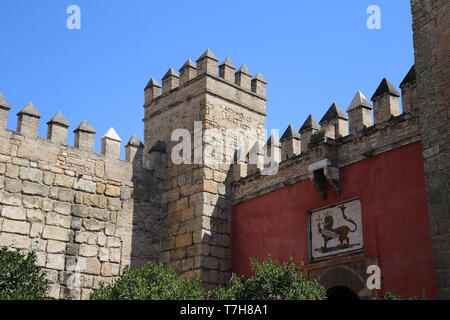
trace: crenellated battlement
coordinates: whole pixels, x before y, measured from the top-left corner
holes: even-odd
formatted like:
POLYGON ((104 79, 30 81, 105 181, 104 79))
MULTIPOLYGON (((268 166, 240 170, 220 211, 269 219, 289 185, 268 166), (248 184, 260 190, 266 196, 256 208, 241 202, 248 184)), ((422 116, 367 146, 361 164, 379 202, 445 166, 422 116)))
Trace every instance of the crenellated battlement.
MULTIPOLYGON (((41 115, 31 101, 17 114, 17 130, 13 133, 21 135, 28 139, 38 138, 38 132, 40 123, 41 115)), ((47 122, 47 142, 70 147, 67 143, 68 132, 70 124, 60 110, 47 122)), ((73 147, 81 151, 95 153, 94 151, 96 136, 96 131, 87 120, 83 120, 80 124, 74 131, 74 142, 73 147)), ((120 159, 121 139, 112 126, 101 139, 101 154, 112 159, 120 159)), ((0 92, 0 130, 10 131, 6 127, 11 107, 4 96, 0 92)), ((136 154, 138 149, 142 149, 144 147, 137 136, 135 134, 125 146, 126 154, 125 161, 133 161, 136 154)))
POLYGON ((265 115, 266 87, 266 81, 259 72, 254 77, 244 63, 237 71, 229 56, 219 66, 219 61, 209 48, 196 60, 196 65, 190 58, 179 70, 179 75, 171 66, 162 79, 162 86, 152 77, 145 88, 145 99, 146 119, 166 108, 179 104, 187 100, 206 92, 224 97, 238 104, 257 112, 265 115))
POLYGON ((277 189, 287 184, 310 178, 318 190, 322 198, 326 199, 326 180, 330 184, 337 195, 340 193, 339 168, 400 146, 420 139, 420 130, 416 112, 417 106, 414 68, 413 66, 401 84, 403 105, 403 113, 400 113, 399 101, 400 95, 393 85, 384 77, 371 99, 373 106, 360 90, 358 90, 347 109, 347 115, 335 102, 331 105, 318 124, 311 114, 298 131, 290 124, 277 144, 272 142, 278 140, 273 135, 269 138, 264 147, 260 149, 261 141, 257 141, 246 157, 246 161, 236 162, 233 166, 233 196, 236 203, 277 189))
MULTIPOLYGON (((5 191, 0 191, 0 204, 33 210, 33 200, 46 218, 38 222, 23 215, 11 217, 9 208, 0 218, 0 242, 23 249, 31 248, 30 239, 36 238, 51 247, 39 250, 39 264, 54 272, 66 272, 81 263, 82 275, 93 275, 95 281, 114 279, 127 263, 143 264, 151 258, 169 264, 186 276, 199 275, 208 289, 224 283, 231 275, 231 208, 235 204, 309 178, 322 199, 327 199, 329 187, 338 196, 341 192, 340 168, 421 139, 416 111, 417 99, 414 66, 401 84, 401 95, 387 79, 383 79, 373 95, 370 102, 361 91, 357 92, 345 112, 333 102, 319 122, 310 114, 299 129, 290 124, 280 138, 273 134, 265 141, 265 125, 266 81, 260 73, 253 75, 244 63, 237 70, 229 56, 222 62, 208 49, 194 62, 189 58, 178 71, 171 66, 159 82, 152 77, 145 88, 144 144, 134 134, 125 145, 125 160, 120 159, 122 140, 112 127, 101 138, 101 154, 94 152, 97 132, 86 119, 74 129, 74 144, 70 147, 67 140, 70 123, 59 110, 47 123, 47 138, 37 137, 42 116, 31 102, 17 114, 17 131, 6 129, 11 106, 0 93, 0 170, 4 175, 0 180, 5 191), (182 146, 183 161, 178 163, 172 153, 182 146), (53 252, 54 241, 68 249, 53 252), (403 103, 403 114, 398 104, 401 96, 403 103), (67 207, 64 212, 59 209, 62 204, 67 207), (13 219, 24 220, 17 224, 13 219)), ((63 280, 54 282, 51 297, 74 298, 86 297, 96 285, 85 286, 80 291, 69 289, 63 280)))

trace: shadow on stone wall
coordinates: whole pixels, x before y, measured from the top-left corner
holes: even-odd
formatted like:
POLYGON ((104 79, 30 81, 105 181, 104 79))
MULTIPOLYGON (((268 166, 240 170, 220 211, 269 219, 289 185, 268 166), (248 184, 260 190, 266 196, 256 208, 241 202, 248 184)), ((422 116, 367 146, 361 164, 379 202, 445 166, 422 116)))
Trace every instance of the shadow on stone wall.
POLYGON ((132 216, 131 231, 130 268, 137 268, 141 267, 152 260, 159 261, 160 243, 160 227, 161 205, 161 193, 157 192, 158 188, 158 178, 156 178, 153 171, 144 168, 143 163, 143 148, 140 148, 137 153, 133 161, 133 173, 132 178, 133 190, 131 203, 129 204, 132 216))

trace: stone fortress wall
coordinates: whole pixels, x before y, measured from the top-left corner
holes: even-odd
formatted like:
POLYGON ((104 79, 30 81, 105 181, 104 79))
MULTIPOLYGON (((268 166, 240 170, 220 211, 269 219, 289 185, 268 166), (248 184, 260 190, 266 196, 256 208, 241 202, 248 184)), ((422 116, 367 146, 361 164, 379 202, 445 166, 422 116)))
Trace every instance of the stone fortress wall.
POLYGON ((320 195, 325 199, 329 183, 337 195, 340 191, 339 168, 382 152, 419 140, 414 71, 414 66, 401 85, 404 112, 400 113, 400 93, 384 78, 372 98, 373 106, 359 90, 348 109, 348 117, 336 104, 332 105, 319 124, 310 115, 298 132, 290 125, 279 141, 274 135, 264 145, 265 107, 265 80, 259 73, 253 79, 245 64, 237 72, 229 57, 219 66, 215 55, 208 49, 197 61, 197 66, 189 59, 180 71, 180 76, 171 68, 163 79, 161 87, 153 77, 145 89, 145 146, 134 135, 126 145, 126 160, 119 160, 121 139, 112 128, 102 138, 101 154, 94 153, 95 131, 85 120, 75 130, 75 146, 67 146, 68 122, 60 112, 48 122, 48 139, 37 137, 40 114, 30 103, 18 115, 17 132, 5 129, 10 106, 2 96, 2 123, 0 148, 2 177, 0 235, 0 245, 37 252, 38 263, 48 271, 52 282, 51 298, 86 299, 100 281, 110 281, 119 275, 125 265, 139 266, 150 260, 168 263, 184 276, 199 275, 209 290, 227 281, 231 274, 231 217, 232 205, 275 190, 304 179, 311 179, 320 195), (256 143, 250 141, 245 150, 240 150, 238 140, 233 146, 236 152, 246 153, 242 160, 228 159, 224 149, 213 148, 214 156, 207 149, 215 146, 215 137, 208 136, 206 129, 216 129, 223 137, 228 129, 256 132, 256 143), (174 164, 171 157, 172 149, 178 142, 171 139, 172 131, 183 127, 192 137, 191 158, 201 160, 191 164, 174 164), (204 134, 199 141, 195 141, 196 130, 204 134), (372 124, 372 108, 376 122, 372 124))
POLYGON ((329 184, 338 196, 340 189, 339 168, 389 150, 420 140, 417 112, 415 71, 413 66, 400 86, 402 96, 387 79, 383 79, 372 97, 373 106, 359 90, 348 109, 348 115, 333 103, 319 123, 310 115, 298 132, 291 124, 280 139, 272 135, 265 144, 265 81, 261 74, 253 76, 244 64, 237 70, 228 56, 221 64, 209 48, 197 61, 197 66, 190 59, 180 68, 180 75, 171 68, 162 79, 162 86, 152 77, 145 90, 145 145, 144 160, 148 168, 153 168, 157 174, 158 183, 163 185, 161 203, 161 249, 160 260, 171 265, 185 276, 199 275, 208 289, 225 282, 231 276, 231 214, 233 205, 275 190, 304 179, 311 179, 322 198, 326 199, 329 184), (200 160, 191 164, 173 164, 172 151, 181 140, 172 141, 172 132, 180 128, 186 130, 190 144, 189 161, 200 160), (236 140, 231 140, 232 158, 226 153, 227 129, 255 132, 254 140, 248 140, 243 148, 236 140), (199 140, 194 135, 198 131, 204 134, 199 140), (215 128, 216 137, 207 132, 215 128), (400 96, 403 103, 403 113, 400 109, 400 96))
POLYGON ((151 259, 157 259, 159 243, 157 226, 158 212, 151 209, 158 207, 149 196, 149 190, 153 191, 142 165, 142 145, 137 136, 133 136, 126 146, 126 160, 119 160, 120 139, 112 128, 102 137, 102 154, 94 153, 95 131, 86 120, 75 130, 75 146, 67 146, 68 122, 60 112, 48 122, 48 139, 37 137, 40 114, 31 103, 18 113, 17 131, 5 129, 10 107, 4 96, 0 96, 0 246, 36 252, 37 264, 46 270, 52 285, 48 298, 63 299, 88 299, 92 289, 97 288, 99 281, 108 282, 118 275, 125 265, 141 265, 151 259))
MULTIPOLYGON (((17 131, 5 129, 10 107, 4 97, 0 97, 0 246, 36 251, 39 265, 48 270, 52 285, 49 298, 86 299, 100 281, 110 281, 119 275, 125 265, 139 266, 152 259, 170 264, 184 276, 199 275, 208 289, 225 282, 231 276, 231 206, 309 178, 322 199, 326 199, 329 188, 338 196, 341 191, 338 169, 361 160, 420 140, 424 132, 422 114, 425 107, 423 82, 416 81, 416 70, 422 73, 423 63, 420 56, 400 85, 401 95, 387 79, 383 79, 371 98, 372 103, 358 90, 346 113, 333 103, 319 123, 310 115, 299 131, 290 125, 280 139, 273 136, 264 144, 266 82, 260 73, 253 76, 244 64, 237 70, 229 57, 220 63, 209 49, 194 63, 189 59, 177 73, 171 67, 162 80, 162 87, 153 77, 145 88, 144 121, 144 145, 134 135, 126 145, 126 160, 119 160, 121 140, 112 128, 102 138, 102 154, 94 153, 95 131, 86 120, 75 131, 75 146, 67 146, 67 132, 69 125, 60 112, 50 120, 47 140, 36 136, 41 115, 31 103, 18 114, 17 131), (254 132, 258 142, 241 149, 238 140, 233 144, 236 153, 245 159, 230 159, 223 149, 215 148, 218 137, 208 134, 207 129, 216 129, 222 137, 227 135, 226 129, 236 129, 254 132), (178 142, 172 140, 173 130, 182 128, 190 135, 191 164, 174 164, 171 155, 178 142), (399 104, 401 98, 403 107, 402 113, 399 104)), ((441 227, 434 232, 440 250, 446 242, 439 238, 446 218, 441 218, 438 211, 435 216, 441 227)), ((442 286, 443 298, 446 290, 445 277, 437 284, 442 286)), ((425 9, 416 5, 412 14, 425 9)), ((446 273, 446 264, 442 259, 442 273, 446 273)), ((426 172, 433 169, 426 164, 426 172)))

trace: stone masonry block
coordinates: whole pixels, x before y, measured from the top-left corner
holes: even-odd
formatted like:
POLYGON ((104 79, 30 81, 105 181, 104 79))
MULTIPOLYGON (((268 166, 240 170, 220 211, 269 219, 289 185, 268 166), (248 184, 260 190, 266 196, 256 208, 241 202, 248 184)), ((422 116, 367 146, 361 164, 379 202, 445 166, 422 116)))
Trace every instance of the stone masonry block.
POLYGON ((28 209, 26 212, 27 220, 30 222, 36 222, 43 223, 45 219, 45 216, 41 209, 28 209))
POLYGON ((105 234, 108 236, 113 236, 115 235, 116 225, 113 223, 106 223, 105 226, 105 234))
POLYGON ((13 193, 17 193, 21 191, 22 187, 22 183, 20 180, 12 179, 5 179, 4 182, 4 190, 13 193))
POLYGON ((48 253, 57 254, 64 254, 66 250, 66 245, 68 245, 64 242, 60 241, 49 240, 47 244, 47 251, 48 253))
POLYGON ((24 180, 38 183, 42 183, 43 179, 43 173, 40 169, 30 168, 21 167, 20 170, 20 179, 24 180))
POLYGON ((93 182, 88 180, 82 179, 76 179, 74 183, 73 188, 79 191, 82 191, 90 193, 96 193, 96 187, 97 189, 96 183, 93 182))
POLYGON ((9 164, 6 164, 6 168, 5 177, 14 179, 17 178, 18 178, 19 174, 20 167, 12 164, 7 163, 9 164))
POLYGON ((77 266, 77 270, 79 270, 87 274, 98 275, 100 274, 101 265, 100 261, 96 258, 91 258, 79 257, 78 259, 77 266))
POLYGON ((46 226, 44 227, 43 238, 46 239, 56 240, 63 241, 69 241, 71 234, 71 230, 63 228, 56 226, 46 226))
POLYGON ((83 226, 85 227, 87 231, 99 231, 104 229, 105 227, 105 223, 97 220, 93 220, 84 220, 83 222, 83 226))
POLYGON ((50 187, 42 185, 26 181, 23 184, 22 189, 22 193, 26 195, 34 195, 44 197, 48 196, 49 188, 50 187))
POLYGON ((27 249, 29 248, 31 244, 31 240, 28 236, 24 236, 3 232, 1 233, 0 234, 0 247, 2 246, 20 249, 27 249))
POLYGON ((107 185, 105 190, 105 194, 106 196, 115 197, 119 197, 120 195, 120 187, 115 186, 111 185, 107 185))
POLYGON ((218 192, 218 187, 217 182, 210 180, 207 180, 203 181, 203 191, 208 192, 215 194, 219 193, 218 192))
POLYGON ((44 225, 44 224, 36 222, 31 224, 30 235, 31 238, 39 238, 41 237, 44 225))
POLYGON ((60 202, 55 202, 54 204, 53 211, 60 214, 65 215, 70 215, 71 211, 71 205, 70 203, 60 202))
POLYGON ((65 258, 64 254, 49 254, 51 253, 47 254, 47 259, 46 268, 52 269, 59 270, 63 271, 65 266, 65 258))
POLYGON ((192 243, 192 234, 190 233, 185 233, 187 234, 183 234, 176 236, 176 248, 180 248, 190 246, 192 243))
POLYGON ((18 221, 6 219, 4 219, 3 222, 2 231, 4 232, 15 233, 23 235, 29 235, 30 229, 30 223, 22 221, 18 221))
POLYGON ((53 212, 46 214, 46 224, 49 225, 57 226, 65 228, 70 228, 71 222, 71 218, 70 216, 62 215, 55 213, 51 213, 53 212))
POLYGON ((79 255, 86 257, 96 257, 98 253, 98 247, 95 245, 91 245, 81 244, 79 248, 79 255))
POLYGON ((72 215, 78 217, 83 218, 87 218, 89 214, 89 208, 83 205, 77 204, 75 204, 71 206, 71 211, 72 215))
POLYGON ((119 263, 120 261, 121 256, 120 253, 120 248, 110 248, 110 262, 114 262, 119 263))
POLYGON ((26 212, 23 208, 17 207, 10 207, 6 206, 1 209, 1 215, 2 217, 14 220, 20 220, 24 221, 26 218, 26 212))
POLYGON ((72 188, 73 184, 74 184, 75 178, 68 176, 59 174, 55 176, 53 184, 56 186, 65 188, 69 189, 72 188))
POLYGON ((22 203, 22 197, 18 195, 12 194, 6 192, 0 191, 0 204, 14 206, 20 206, 22 203))

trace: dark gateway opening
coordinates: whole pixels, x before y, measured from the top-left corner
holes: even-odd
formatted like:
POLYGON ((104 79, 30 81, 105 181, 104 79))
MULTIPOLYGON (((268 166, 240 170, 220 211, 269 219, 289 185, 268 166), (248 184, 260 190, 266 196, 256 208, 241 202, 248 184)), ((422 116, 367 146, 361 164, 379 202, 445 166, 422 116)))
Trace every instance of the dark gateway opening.
POLYGON ((350 301, 355 300, 359 300, 359 298, 357 294, 349 288, 341 286, 337 286, 332 288, 331 288, 326 292, 328 301, 329 300, 345 300, 350 301))

